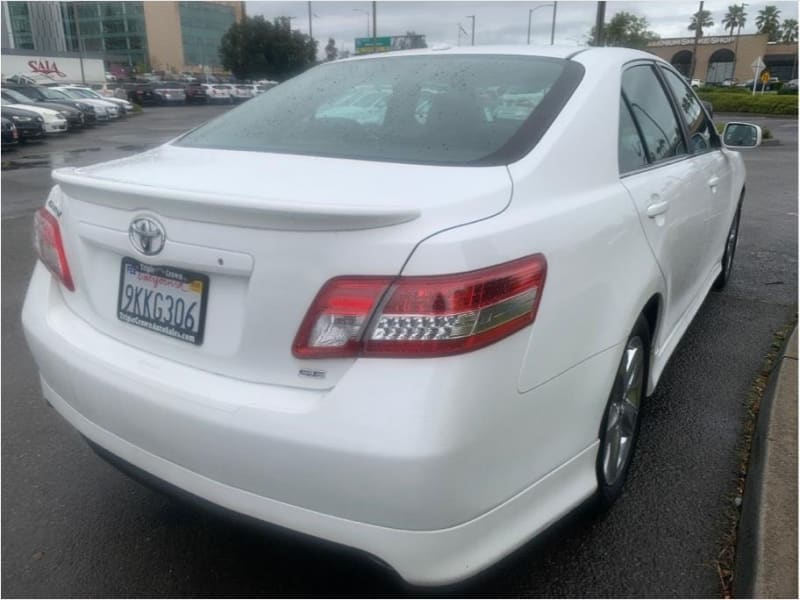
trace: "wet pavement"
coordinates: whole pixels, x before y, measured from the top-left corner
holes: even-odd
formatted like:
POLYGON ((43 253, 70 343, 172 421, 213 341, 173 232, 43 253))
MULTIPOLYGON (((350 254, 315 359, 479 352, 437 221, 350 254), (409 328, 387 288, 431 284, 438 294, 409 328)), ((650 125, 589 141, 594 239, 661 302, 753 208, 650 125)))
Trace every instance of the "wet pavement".
MULTIPOLYGON (((745 414, 744 402, 777 330, 797 311, 797 121, 769 119, 769 126, 783 143, 747 152, 748 188, 732 280, 724 292, 710 294, 670 362, 654 396, 643 406, 642 435, 622 499, 604 516, 581 510, 477 579, 435 593, 445 595, 502 597, 718 597, 719 579, 714 562, 727 527, 725 512, 733 505, 738 463, 736 451, 745 414)), ((271 527, 260 529, 159 495, 122 475, 92 454, 79 435, 42 401, 36 371, 22 337, 19 318, 25 287, 33 262, 30 240, 30 212, 41 204, 49 185, 49 170, 38 166, 3 171, 2 272, 2 481, 2 589, 4 596, 157 597, 196 596, 339 596, 378 597, 416 594, 391 574, 362 556, 271 527)), ((213 107, 150 109, 147 116, 103 128, 75 140, 58 140, 53 152, 83 164, 130 153, 121 147, 153 144, 170 138, 219 109, 213 107)), ((46 160, 37 156, 52 153, 41 145, 2 160, 46 160)))
POLYGON ((7 217, 31 211, 42 203, 50 186, 50 173, 52 169, 68 166, 81 166, 118 158, 141 152, 174 138, 188 130, 230 109, 230 106, 210 105, 194 105, 183 107, 146 107, 142 114, 134 115, 73 132, 47 136, 44 140, 18 144, 10 150, 3 149, 0 170, 3 187, 2 216, 7 217))

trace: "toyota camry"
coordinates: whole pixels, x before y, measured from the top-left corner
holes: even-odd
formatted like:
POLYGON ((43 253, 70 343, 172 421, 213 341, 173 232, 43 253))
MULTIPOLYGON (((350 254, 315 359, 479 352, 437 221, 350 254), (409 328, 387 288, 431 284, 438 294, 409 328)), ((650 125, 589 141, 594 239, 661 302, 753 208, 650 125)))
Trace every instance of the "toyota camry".
POLYGON ((235 512, 359 549, 387 564, 414 584, 441 584, 465 578, 492 564, 588 499, 607 507, 621 493, 640 429, 640 408, 657 385, 667 362, 710 289, 723 287, 731 276, 746 180, 740 149, 760 144, 760 128, 736 122, 720 137, 702 103, 678 71, 653 55, 631 50, 517 47, 431 48, 325 63, 151 151, 106 163, 53 171, 55 185, 33 221, 38 259, 25 300, 22 320, 48 402, 102 453, 119 465, 235 512))

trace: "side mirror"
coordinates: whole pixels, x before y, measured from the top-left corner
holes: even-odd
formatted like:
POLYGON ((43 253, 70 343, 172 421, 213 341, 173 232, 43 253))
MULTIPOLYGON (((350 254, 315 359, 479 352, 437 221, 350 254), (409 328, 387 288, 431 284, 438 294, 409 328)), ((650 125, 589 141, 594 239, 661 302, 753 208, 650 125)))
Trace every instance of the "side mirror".
POLYGON ((760 126, 748 123, 735 122, 731 122, 726 124, 722 135, 724 146, 735 149, 745 149, 758 147, 762 141, 762 131, 760 126))

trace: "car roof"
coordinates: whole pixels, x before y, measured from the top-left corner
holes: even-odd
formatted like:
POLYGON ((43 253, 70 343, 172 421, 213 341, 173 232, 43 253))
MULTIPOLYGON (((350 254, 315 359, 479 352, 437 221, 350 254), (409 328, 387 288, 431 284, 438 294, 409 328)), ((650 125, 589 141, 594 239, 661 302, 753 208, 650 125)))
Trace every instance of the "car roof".
POLYGON ((593 62, 599 59, 603 59, 612 62, 626 62, 638 59, 660 60, 657 56, 643 51, 624 48, 608 47, 566 46, 560 45, 545 46, 519 45, 458 46, 440 45, 434 45, 429 48, 377 53, 356 56, 341 60, 321 63, 325 65, 343 62, 363 60, 384 60, 404 56, 433 55, 514 55, 569 59, 580 57, 581 63, 584 58, 593 62))

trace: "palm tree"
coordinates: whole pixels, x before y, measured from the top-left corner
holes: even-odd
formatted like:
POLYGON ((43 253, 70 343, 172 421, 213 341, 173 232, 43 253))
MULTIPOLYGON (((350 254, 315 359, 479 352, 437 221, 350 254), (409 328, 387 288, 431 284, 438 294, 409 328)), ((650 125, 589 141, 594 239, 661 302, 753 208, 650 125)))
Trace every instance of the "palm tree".
POLYGON ((730 35, 733 36, 735 30, 741 31, 745 24, 747 15, 744 10, 744 5, 730 5, 726 14, 722 21, 725 31, 730 30, 730 35))
POLYGON ((769 35, 768 41, 777 41, 779 36, 780 28, 780 18, 779 20, 780 11, 775 5, 768 5, 758 13, 756 20, 756 25, 759 33, 764 33, 769 35))
POLYGON ((784 19, 783 21, 781 33, 781 42, 788 44, 796 43, 798 39, 798 21, 794 19, 784 19))
POLYGON ((711 16, 711 12, 707 10, 697 11, 692 17, 692 21, 688 27, 689 31, 696 31, 698 28, 698 21, 699 23, 699 36, 703 37, 703 28, 711 27, 715 24, 711 16))

